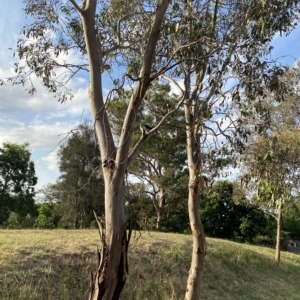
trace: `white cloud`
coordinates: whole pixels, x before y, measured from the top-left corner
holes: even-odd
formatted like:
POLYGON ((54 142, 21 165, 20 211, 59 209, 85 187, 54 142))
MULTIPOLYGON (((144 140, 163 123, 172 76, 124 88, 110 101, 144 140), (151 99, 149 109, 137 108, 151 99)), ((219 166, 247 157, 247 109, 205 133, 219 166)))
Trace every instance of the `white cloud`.
MULTIPOLYGON (((55 155, 52 156, 52 160, 51 158, 46 159, 37 159, 38 154, 35 151, 32 156, 33 161, 35 162, 35 166, 36 174, 38 178, 38 182, 36 186, 36 190, 41 188, 45 185, 49 183, 55 183, 58 178, 60 174, 56 165, 57 160, 56 159, 55 155)), ((47 158, 47 155, 49 155, 49 152, 45 152, 45 156, 43 157, 47 158)))
MULTIPOLYGON (((55 98, 53 94, 48 92, 42 85, 41 80, 32 75, 31 79, 37 91, 33 96, 29 95, 22 85, 11 86, 10 84, 1 87, 0 107, 3 114, 14 114, 19 111, 26 112, 43 112, 47 114, 48 111, 59 113, 60 116, 70 115, 75 116, 81 115, 83 110, 88 109, 88 90, 86 80, 83 78, 78 78, 73 81, 72 79, 70 83, 72 89, 74 98, 72 100, 62 104, 55 98), (85 85, 84 89, 81 85, 85 85)), ((9 76, 14 76, 16 75, 11 69, 5 70, 0 68, 0 78, 5 78, 9 76)))
MULTIPOLYGON (((39 122, 34 121, 33 124, 25 125, 22 123, 11 121, 8 125, 7 123, 5 127, 1 126, 0 131, 0 145, 4 142, 21 143, 30 142, 30 148, 34 150, 39 149, 51 149, 55 148, 58 143, 64 138, 65 134, 69 132, 71 129, 76 128, 79 122, 70 121, 62 122, 58 122, 46 124, 41 121, 39 122)), ((0 125, 4 123, 0 120, 0 125)))
POLYGON ((57 156, 57 151, 51 151, 47 156, 43 156, 42 159, 42 161, 46 162, 48 169, 54 171, 58 171, 57 156))

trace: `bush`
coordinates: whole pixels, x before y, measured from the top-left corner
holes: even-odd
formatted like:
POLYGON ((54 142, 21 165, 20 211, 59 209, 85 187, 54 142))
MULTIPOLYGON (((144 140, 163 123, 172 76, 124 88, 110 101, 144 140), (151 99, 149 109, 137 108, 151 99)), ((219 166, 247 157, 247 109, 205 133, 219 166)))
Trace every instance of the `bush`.
POLYGON ((56 213, 56 209, 58 205, 59 204, 47 203, 43 203, 38 209, 38 216, 35 222, 35 226, 38 228, 47 229, 51 229, 56 228, 58 224, 61 217, 56 213))
POLYGON ((6 228, 11 229, 16 229, 29 228, 33 227, 33 226, 35 222, 35 218, 31 216, 28 214, 24 217, 19 214, 11 211, 8 219, 6 222, 6 228))
POLYGON ((253 243, 253 244, 261 246, 272 247, 274 246, 274 242, 272 238, 270 236, 264 235, 258 235, 254 237, 252 241, 253 243))

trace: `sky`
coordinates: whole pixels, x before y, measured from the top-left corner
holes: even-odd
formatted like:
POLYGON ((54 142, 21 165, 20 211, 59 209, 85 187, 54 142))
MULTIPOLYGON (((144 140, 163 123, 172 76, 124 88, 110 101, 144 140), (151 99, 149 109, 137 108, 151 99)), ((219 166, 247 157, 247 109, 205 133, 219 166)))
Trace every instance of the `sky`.
MULTIPOLYGON (((32 79, 38 91, 33 96, 29 95, 23 86, 0 86, 0 148, 4 142, 19 143, 29 142, 29 148, 32 154, 32 159, 35 164, 38 180, 37 189, 41 188, 48 183, 54 183, 60 175, 57 164, 57 151, 59 148, 59 144, 70 130, 76 128, 81 121, 91 118, 88 102, 87 91, 88 82, 87 78, 78 77, 70 81, 69 86, 73 90, 74 100, 61 104, 53 96, 46 91, 36 78, 32 79)), ((0 78, 4 78, 14 74, 14 63, 18 60, 13 55, 13 49, 16 49, 16 43, 22 27, 27 21, 22 10, 21 0, 11 0, 1 2, 0 23, 0 78)), ((274 49, 273 54, 273 59, 279 59, 283 65, 292 65, 296 59, 300 59, 300 28, 297 28, 287 37, 276 36, 273 42, 274 49)))

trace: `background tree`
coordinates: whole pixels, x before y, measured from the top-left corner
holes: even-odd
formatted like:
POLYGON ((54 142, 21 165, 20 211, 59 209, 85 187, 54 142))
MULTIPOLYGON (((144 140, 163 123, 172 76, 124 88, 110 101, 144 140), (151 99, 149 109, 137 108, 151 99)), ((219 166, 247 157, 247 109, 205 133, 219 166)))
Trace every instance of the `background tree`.
POLYGON ((283 219, 284 221, 282 227, 283 231, 287 232, 292 239, 300 240, 300 204, 298 203, 297 203, 288 210, 283 212, 283 219))
MULTIPOLYGON (((131 183, 127 188, 127 195, 126 199, 127 203, 126 207, 131 221, 131 225, 133 229, 155 230, 157 225, 157 212, 153 204, 153 196, 149 193, 147 185, 140 183, 131 183)), ((187 193, 185 180, 181 184, 169 186, 170 190, 166 198, 167 202, 164 207, 165 213, 164 218, 161 222, 159 229, 160 231, 171 232, 185 233, 189 232, 189 225, 188 214, 186 208, 186 199, 187 193)))
POLYGON ((276 254, 275 259, 279 264, 280 260, 280 246, 282 225, 283 211, 288 209, 298 200, 296 196, 299 189, 300 179, 299 175, 300 157, 300 141, 298 131, 291 133, 284 132, 274 137, 262 139, 263 138, 257 138, 250 147, 248 152, 247 159, 244 163, 246 175, 244 177, 245 182, 251 181, 256 191, 255 202, 265 211, 274 216, 277 222, 276 254))
POLYGON ((30 160, 31 153, 28 149, 28 144, 21 145, 10 143, 4 143, 2 148, 0 148, 0 217, 1 215, 0 224, 4 222, 8 217, 10 212, 13 212, 19 215, 22 220, 27 214, 34 214, 35 210, 34 199, 35 191, 34 187, 37 182, 37 178, 35 174, 34 162, 30 160))
POLYGON ((280 262, 280 245, 281 237, 283 212, 289 209, 294 203, 298 201, 299 177, 299 156, 300 152, 298 100, 299 94, 298 82, 299 74, 299 68, 296 64, 294 68, 286 70, 284 74, 278 79, 279 84, 284 83, 287 88, 282 95, 283 102, 278 103, 276 97, 273 93, 269 93, 264 101, 263 106, 269 115, 269 121, 267 130, 263 131, 261 130, 252 137, 244 155, 243 164, 244 182, 251 185, 256 192, 255 200, 261 208, 268 212, 275 217, 277 224, 276 253, 275 258, 278 263, 280 262))
MULTIPOLYGON (((156 229, 161 230, 161 224, 166 217, 165 206, 174 207, 178 206, 175 200, 179 200, 179 194, 186 190, 186 186, 182 185, 185 174, 183 171, 186 167, 186 159, 184 138, 183 117, 182 109, 177 111, 173 116, 171 120, 166 122, 160 129, 159 132, 151 136, 143 145, 128 170, 129 173, 143 182, 145 186, 141 191, 145 192, 152 198, 152 202, 156 213, 156 224, 154 228, 151 224, 148 229, 156 229), (180 192, 178 187, 181 183, 182 188, 180 192)), ((140 137, 140 130, 147 132, 155 127, 156 122, 165 116, 168 112, 168 108, 174 106, 178 100, 177 96, 171 94, 171 88, 169 84, 161 84, 158 82, 153 82, 151 89, 146 94, 145 99, 138 114, 136 125, 133 132, 133 141, 137 141, 140 137)), ((110 103, 111 111, 111 118, 114 124, 113 129, 114 134, 118 135, 121 130, 121 126, 124 115, 125 109, 128 104, 128 99, 115 99, 110 103)), ((168 210, 168 216, 170 216, 170 210, 168 210)))
POLYGON ((266 234, 265 229, 267 222, 266 217, 262 211, 244 199, 237 204, 234 200, 234 191, 235 185, 228 181, 219 181, 212 186, 213 187, 207 189, 203 194, 201 203, 200 204, 202 219, 206 234, 211 237, 234 240, 236 241, 243 242, 254 243, 256 237, 260 235, 262 236, 266 234))
POLYGON ((83 228, 89 228, 91 223, 94 219, 94 211, 101 217, 104 213, 104 207, 103 203, 104 195, 104 183, 102 173, 100 167, 100 157, 97 142, 95 135, 93 125, 87 121, 77 127, 78 128, 72 132, 66 141, 62 144, 58 153, 58 164, 61 175, 56 184, 52 186, 52 196, 56 197, 59 204, 59 209, 61 212, 60 226, 67 228, 73 227, 74 229, 83 228))
POLYGON ((57 228, 61 217, 57 212, 57 208, 59 208, 59 203, 43 203, 38 206, 38 216, 36 220, 35 221, 35 226, 38 228, 46 229, 50 229, 57 228))

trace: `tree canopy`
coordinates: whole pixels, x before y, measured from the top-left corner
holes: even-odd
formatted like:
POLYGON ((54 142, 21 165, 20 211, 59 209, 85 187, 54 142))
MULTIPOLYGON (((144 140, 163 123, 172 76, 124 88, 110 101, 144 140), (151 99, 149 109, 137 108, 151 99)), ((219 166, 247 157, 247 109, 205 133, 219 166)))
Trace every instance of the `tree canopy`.
POLYGON ((234 190, 236 187, 232 182, 226 181, 219 181, 210 188, 205 191, 200 205, 201 209, 201 214, 204 228, 207 235, 213 237, 235 240, 241 242, 246 242, 253 243, 258 235, 262 236, 266 234, 265 229, 267 222, 266 215, 254 205, 250 204, 247 200, 239 201, 238 203, 234 201, 234 190))
POLYGON ((98 149, 93 126, 91 122, 85 121, 72 131, 65 141, 62 143, 58 152, 58 166, 61 174, 56 183, 45 188, 42 197, 43 202, 51 204, 50 206, 41 207, 40 209, 51 211, 53 202, 60 205, 55 207, 56 213, 61 216, 59 222, 59 227, 79 229, 80 228, 89 228, 94 218, 94 210, 97 215, 102 217, 104 213, 103 201, 104 195, 104 185, 102 173, 100 167, 100 157, 98 149))
POLYGON ((34 162, 30 159, 32 155, 28 149, 29 144, 24 144, 20 145, 11 143, 4 143, 0 151, 0 223, 4 222, 8 216, 9 212, 13 211, 14 212, 24 216, 29 213, 33 213, 35 209, 34 204, 35 186, 37 183, 37 178, 35 174, 34 162))

